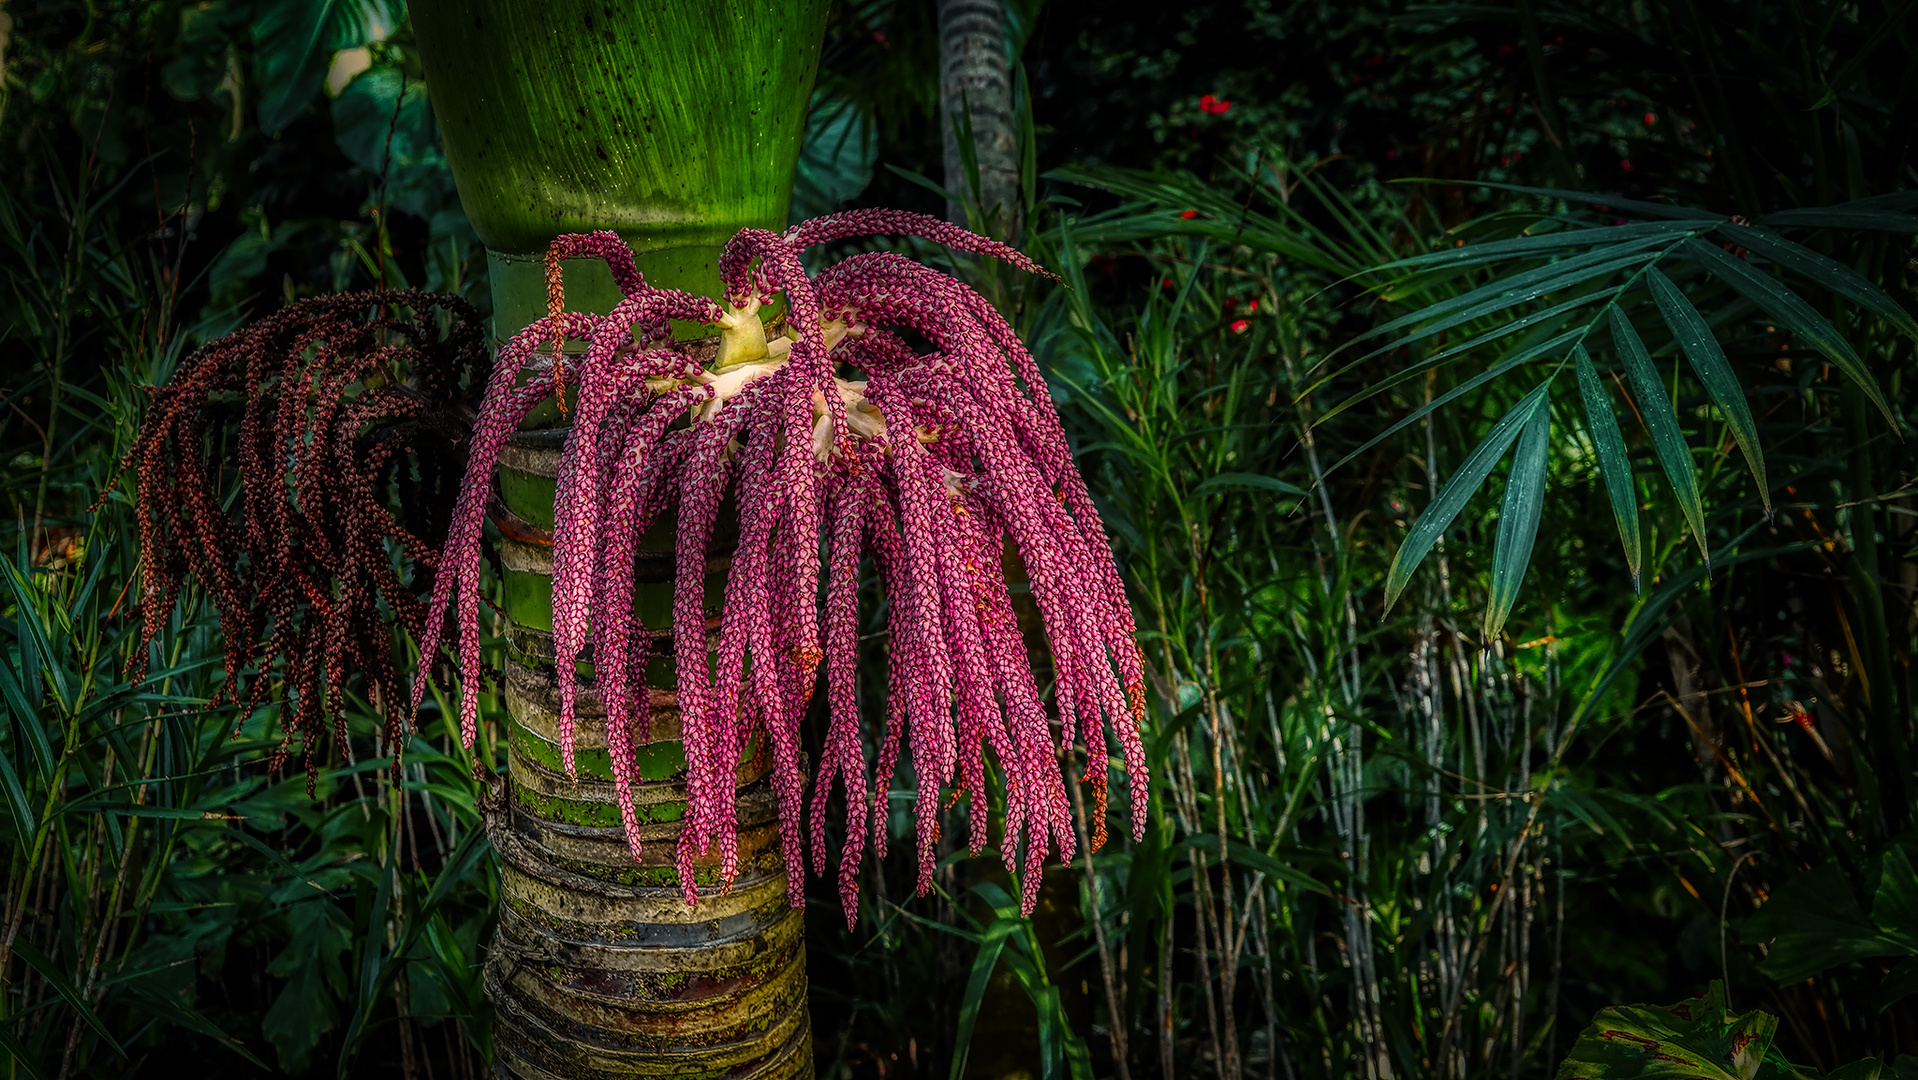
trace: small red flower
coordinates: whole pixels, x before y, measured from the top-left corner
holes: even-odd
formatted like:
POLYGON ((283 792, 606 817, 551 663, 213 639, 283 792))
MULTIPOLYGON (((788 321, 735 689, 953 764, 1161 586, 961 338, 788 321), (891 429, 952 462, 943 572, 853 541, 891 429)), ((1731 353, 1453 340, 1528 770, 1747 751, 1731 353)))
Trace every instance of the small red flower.
POLYGON ((1183 212, 1179 216, 1183 219, 1192 219, 1198 216, 1198 210, 1188 210, 1183 212))
POLYGON ((1257 312, 1259 306, 1259 302, 1256 298, 1249 302, 1248 308, 1248 312, 1255 313, 1257 312))
POLYGON ((1201 95, 1199 106, 1202 112, 1215 115, 1223 115, 1230 109, 1232 102, 1220 99, 1211 94, 1201 95))
POLYGON ((1635 169, 1629 159, 1621 159, 1620 164, 1620 168, 1626 172, 1631 172, 1635 169))
POLYGON ((883 31, 874 31, 872 35, 872 40, 877 43, 883 45, 887 45, 887 38, 883 31))
POLYGON ((1655 124, 1657 119, 1656 114, 1648 111, 1643 118, 1644 122, 1647 126, 1651 126, 1655 124))
POLYGON ((1235 333, 1244 333, 1248 329, 1250 324, 1248 320, 1241 319, 1234 322, 1230 325, 1230 330, 1235 333))

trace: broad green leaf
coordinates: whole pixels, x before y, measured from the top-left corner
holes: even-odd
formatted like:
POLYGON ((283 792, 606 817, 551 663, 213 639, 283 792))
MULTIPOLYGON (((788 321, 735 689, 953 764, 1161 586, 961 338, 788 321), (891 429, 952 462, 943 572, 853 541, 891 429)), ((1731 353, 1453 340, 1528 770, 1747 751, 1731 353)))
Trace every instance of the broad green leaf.
POLYGON ((1648 285, 1666 323, 1722 416, 1747 459, 1765 506, 1769 511, 1770 501, 1762 450, 1744 390, 1707 323, 1674 283, 1655 267, 1647 271, 1648 285))
POLYGON ((82 995, 67 979, 65 973, 23 935, 13 942, 13 951, 43 976, 49 985, 86 1024, 91 1027, 123 1058, 128 1055, 82 995))
POLYGON ((995 920, 987 929, 978 949, 961 1003, 955 1035, 955 1048, 950 1075, 953 1080, 962 1080, 971 1040, 979 1009, 992 974, 1009 935, 1020 926, 1020 920, 1001 917, 995 920))
POLYGON ((1821 1080, 1877 1080, 1884 1072, 1884 1065, 1878 1058, 1868 1057, 1838 1067, 1825 1075, 1821 1080))
POLYGON ((1918 871, 1914 870, 1909 848, 1903 844, 1890 846, 1883 854, 1879 883, 1874 894, 1871 910, 1872 921, 1885 936, 1903 942, 1914 955, 1918 955, 1918 871))
POLYGON ((1386 581, 1384 611, 1389 612, 1415 570, 1478 489, 1536 409, 1542 407, 1550 380, 1529 393, 1495 425, 1444 485, 1415 523, 1395 556, 1386 581))
POLYGON ((293 904, 287 913, 292 934, 284 950, 268 965, 268 973, 286 979, 281 990, 261 1019, 260 1033, 274 1046, 282 1073, 303 1073, 326 1032, 339 1025, 338 1003, 346 990, 339 955, 349 948, 355 935, 351 918, 327 901, 316 899, 293 904))
POLYGON ((1687 249, 1698 261, 1775 320, 1805 340, 1829 359, 1867 394, 1896 429, 1898 422, 1878 385, 1853 349, 1832 324, 1800 298, 1763 273, 1752 268, 1715 245, 1695 239, 1687 241, 1687 249))
POLYGON ((1650 434, 1653 447, 1709 569, 1710 557, 1704 526, 1703 512, 1690 453, 1674 410, 1644 344, 1620 308, 1615 305, 1610 310, 1613 336, 1641 415, 1650 434))
POLYGON ((1729 1011, 1722 982, 1713 980, 1707 995, 1669 1006, 1625 1005, 1604 1008, 1581 1034, 1556 1074, 1560 1080, 1755 1080, 1764 1062, 1779 1023, 1776 1017, 1758 1010, 1740 1014, 1729 1011))
POLYGON ((1529 563, 1541 517, 1550 439, 1550 402, 1542 402, 1535 407, 1518 440, 1499 513, 1490 590, 1482 626, 1481 641, 1490 641, 1500 634, 1512 608, 1529 563))
POLYGON ((255 79, 260 89, 258 120, 263 133, 273 136, 293 122, 321 90, 333 51, 363 45, 384 36, 399 25, 399 15, 383 0, 269 0, 255 8, 255 79))
POLYGON ((871 118, 858 101, 829 89, 819 88, 814 90, 795 175, 790 217, 792 223, 829 213, 859 195, 871 181, 878 150, 878 136, 871 118))
POLYGON ((1285 495, 1304 496, 1306 492, 1295 485, 1264 475, 1238 472, 1216 474, 1193 488, 1192 496, 1196 497, 1234 490, 1267 491, 1285 495))
POLYGON ((1874 1011, 1881 1014, 1892 1005, 1918 992, 1918 957, 1908 957, 1898 962, 1887 974, 1873 995, 1872 1004, 1874 1011))
POLYGON ((1641 591, 1641 545, 1636 488, 1629 459, 1608 393, 1599 379, 1586 350, 1581 344, 1574 351, 1574 360, 1589 431, 1592 437, 1635 591, 1641 591))
POLYGON ((1865 277, 1846 265, 1817 252, 1766 231, 1748 226, 1727 224, 1717 230, 1739 245, 1802 277, 1849 299, 1884 318, 1891 325, 1908 336, 1918 339, 1918 322, 1894 299, 1865 277))
POLYGON ((1769 952, 1758 968, 1781 984, 1800 982, 1833 967, 1871 957, 1913 955, 1914 949, 1883 934, 1861 909, 1844 874, 1835 862, 1794 874, 1752 915, 1734 923, 1739 939, 1748 945, 1769 944, 1769 952))

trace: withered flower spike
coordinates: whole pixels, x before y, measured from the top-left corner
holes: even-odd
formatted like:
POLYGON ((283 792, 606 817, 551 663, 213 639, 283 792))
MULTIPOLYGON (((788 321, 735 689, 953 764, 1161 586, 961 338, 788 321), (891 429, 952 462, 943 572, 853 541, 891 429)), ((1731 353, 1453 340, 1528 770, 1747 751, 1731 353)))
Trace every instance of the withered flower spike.
POLYGON ((206 589, 220 616, 226 674, 217 696, 237 706, 240 723, 285 687, 276 769, 299 734, 310 779, 317 765, 314 727, 331 722, 337 742, 344 739, 345 682, 356 672, 383 713, 396 764, 404 743, 401 678, 392 665, 389 627, 380 602, 411 632, 424 638, 430 616, 420 596, 435 576, 438 547, 449 522, 464 440, 464 420, 491 368, 480 315, 458 298, 410 291, 343 293, 300 301, 199 349, 153 394, 144 423, 122 466, 136 469, 135 502, 142 547, 143 625, 129 674, 135 682, 145 678, 148 654, 190 574, 206 589), (404 554, 400 573, 390 563, 388 540, 404 554), (385 495, 395 485, 403 494, 397 515, 385 495), (440 312, 452 318, 442 334, 440 312))

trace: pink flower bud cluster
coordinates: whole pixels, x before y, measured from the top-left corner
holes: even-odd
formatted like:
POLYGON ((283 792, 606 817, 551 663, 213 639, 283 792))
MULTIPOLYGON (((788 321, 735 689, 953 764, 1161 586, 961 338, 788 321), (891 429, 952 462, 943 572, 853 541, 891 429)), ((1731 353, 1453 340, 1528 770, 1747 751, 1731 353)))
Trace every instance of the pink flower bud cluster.
MULTIPOLYGON (((745 229, 727 247, 719 265, 731 307, 645 284, 612 234, 561 238, 555 249, 607 258, 626 297, 606 316, 563 314, 529 326, 504 349, 484 401, 431 612, 453 605, 462 683, 462 730, 471 743, 480 668, 477 625, 480 530, 500 449, 531 407, 554 389, 550 369, 520 375, 538 343, 561 336, 590 343, 566 377, 578 379, 578 407, 562 454, 555 509, 553 614, 557 663, 563 673, 591 646, 628 839, 639 854, 632 732, 648 738, 644 670, 652 635, 632 614, 633 560, 641 536, 667 512, 677 519, 673 644, 686 759, 688 811, 676 857, 686 902, 694 903, 693 860, 717 850, 723 881, 737 875, 736 772, 756 735, 770 753, 792 903, 801 904, 807 834, 814 873, 826 871, 825 805, 836 782, 850 807, 838 875, 849 924, 856 916, 857 873, 867 841, 884 856, 890 782, 903 747, 912 754, 921 891, 931 885, 944 790, 969 798, 970 849, 987 846, 987 751, 1004 779, 1007 813, 1000 845, 1008 868, 1023 868, 1023 907, 1031 911, 1047 854, 1069 860, 1076 844, 1060 757, 1084 737, 1098 798, 1096 837, 1103 838, 1106 736, 1117 742, 1131 782, 1134 837, 1144 830, 1143 667, 1121 578, 1035 361, 992 305, 960 282, 893 253, 856 255, 809 278, 798 254, 814 243, 880 233, 907 233, 1044 272, 1016 250, 923 215, 863 209, 811 220, 781 234, 745 229), (877 763, 868 763, 856 695, 861 567, 869 559, 888 598, 888 698, 877 763), (755 362, 707 372, 669 337, 668 319, 738 327, 774 296, 785 298, 787 334, 755 362), (1046 638, 1059 728, 1055 734, 1013 605, 1006 569, 1015 558, 1031 588, 1046 638), (738 512, 738 535, 719 612, 705 610, 707 552, 728 493, 738 512), (800 758, 800 724, 822 679, 830 715, 808 809, 800 758), (920 355, 890 329, 910 329, 933 346, 920 355)), ((560 678, 562 755, 571 772, 577 687, 560 678)), ((439 643, 423 651, 416 704, 439 643)))

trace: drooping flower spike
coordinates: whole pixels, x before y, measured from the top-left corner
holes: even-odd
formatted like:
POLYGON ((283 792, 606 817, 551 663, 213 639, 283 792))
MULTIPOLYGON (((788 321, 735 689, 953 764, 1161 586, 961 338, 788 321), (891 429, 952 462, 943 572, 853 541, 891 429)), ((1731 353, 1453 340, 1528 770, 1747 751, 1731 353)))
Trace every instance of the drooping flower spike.
POLYGON ((463 421, 478 395, 465 376, 485 380, 490 363, 481 316, 458 298, 404 290, 323 295, 291 304, 193 352, 154 393, 139 433, 121 468, 136 470, 134 492, 141 543, 141 631, 128 665, 131 682, 145 679, 149 648, 165 628, 187 577, 197 578, 218 613, 225 651, 225 677, 214 700, 231 701, 242 724, 283 694, 276 769, 299 734, 310 787, 329 725, 342 755, 348 754, 344 708, 350 676, 360 675, 366 694, 386 715, 385 740, 397 751, 406 743, 399 704, 407 689, 392 661, 389 619, 419 634, 428 615, 420 596, 433 572, 444 511, 459 476, 463 421), (388 490, 402 493, 397 508, 386 505, 388 490))
MULTIPOLYGON (((546 340, 578 395, 558 474, 554 546, 554 650, 563 673, 592 646, 628 841, 639 855, 632 732, 647 736, 645 657, 653 635, 632 613, 633 557, 641 535, 670 511, 678 524, 673 628, 688 807, 676 860, 686 902, 696 902, 695 861, 716 851, 722 882, 738 874, 735 792, 738 763, 756 743, 770 754, 792 903, 803 901, 803 865, 826 868, 824 809, 836 783, 850 806, 838 880, 849 923, 855 917, 857 873, 867 839, 884 856, 888 788, 902 749, 914 763, 920 888, 930 885, 944 788, 969 797, 972 850, 987 845, 987 751, 1005 779, 1007 814, 1001 848, 1008 867, 1023 867, 1024 907, 1031 910, 1047 855, 1070 859, 1076 841, 1059 762, 1081 735, 1087 740, 1103 838, 1106 733, 1120 744, 1134 789, 1134 835, 1143 827, 1142 666, 1120 577, 1035 363, 991 305, 961 283, 897 255, 858 255, 809 278, 797 257, 807 246, 866 234, 906 233, 1044 273, 1020 252, 926 216, 865 209, 819 218, 781 233, 743 230, 719 260, 726 304, 647 285, 612 233, 560 238, 553 257, 604 257, 625 297, 607 316, 552 314, 514 337, 489 387, 427 623, 453 605, 462 673, 462 725, 470 742, 478 685, 478 541, 500 448, 535 402, 558 388, 552 360, 521 372, 546 340), (871 764, 856 702, 860 565, 869 557, 889 598, 888 697, 871 764), (1055 736, 1012 601, 1006 568, 1015 562, 1030 584, 1048 640, 1060 732, 1055 736), (705 607, 707 555, 729 492, 739 523, 714 638, 705 607), (823 675, 829 719, 807 825, 798 729, 823 675), (672 343, 668 320, 699 321, 720 329, 716 354, 672 343), (911 328, 934 346, 921 356, 885 328, 911 328), (783 298, 785 326, 770 335, 760 309, 783 298), (559 342, 585 339, 585 354, 564 358, 559 342)), ((564 763, 571 772, 577 687, 560 679, 560 723, 564 763)), ((438 643, 423 654, 417 698, 438 643)))

